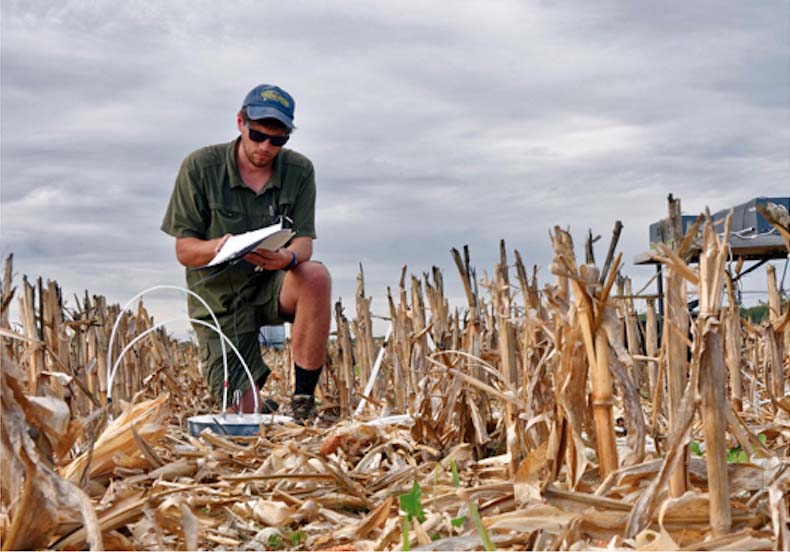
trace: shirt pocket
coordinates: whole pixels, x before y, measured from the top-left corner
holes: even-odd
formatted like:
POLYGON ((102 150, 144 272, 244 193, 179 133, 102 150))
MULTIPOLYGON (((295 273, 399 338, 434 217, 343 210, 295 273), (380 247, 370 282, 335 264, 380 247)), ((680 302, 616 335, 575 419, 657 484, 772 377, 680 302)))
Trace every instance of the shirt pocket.
POLYGON ((210 203, 211 217, 211 222, 208 233, 208 238, 220 237, 226 233, 237 234, 245 232, 249 230, 250 218, 245 212, 238 208, 230 207, 217 203, 210 203))
POLYGON ((278 210, 278 215, 292 219, 293 213, 292 214, 293 208, 293 204, 287 201, 283 201, 279 203, 278 210))

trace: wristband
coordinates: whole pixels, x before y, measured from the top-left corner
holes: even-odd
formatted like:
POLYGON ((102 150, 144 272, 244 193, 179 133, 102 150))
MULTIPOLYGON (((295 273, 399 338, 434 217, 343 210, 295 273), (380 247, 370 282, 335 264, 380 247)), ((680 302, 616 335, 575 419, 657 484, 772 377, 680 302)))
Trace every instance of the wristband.
POLYGON ((285 270, 289 270, 297 266, 298 264, 298 260, 296 255, 294 251, 289 251, 291 255, 292 259, 290 263, 285 268, 285 270))

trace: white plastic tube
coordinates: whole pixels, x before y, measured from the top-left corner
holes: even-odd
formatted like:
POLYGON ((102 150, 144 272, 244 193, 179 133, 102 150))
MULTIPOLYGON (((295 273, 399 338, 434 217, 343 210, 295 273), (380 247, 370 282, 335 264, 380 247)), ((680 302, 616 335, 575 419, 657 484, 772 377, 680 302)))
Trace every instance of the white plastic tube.
POLYGON ((370 376, 365 388, 364 395, 354 412, 355 417, 360 415, 368 400, 365 397, 369 396, 376 382, 384 355, 386 345, 390 338, 394 324, 391 322, 388 328, 386 335, 373 366, 370 376))
MULTIPOLYGON (((202 297, 190 290, 180 286, 168 285, 158 285, 147 289, 137 294, 122 307, 113 327, 111 334, 107 353, 108 399, 111 399, 112 389, 111 385, 114 375, 112 368, 112 353, 115 335, 121 319, 127 308, 138 299, 147 293, 158 290, 165 289, 175 290, 183 292, 194 297, 206 308, 215 324, 213 328, 222 336, 221 328, 213 311, 202 297)), ((222 412, 224 413, 227 408, 228 373, 227 358, 227 351, 225 345, 225 340, 220 339, 221 349, 223 360, 224 389, 223 396, 223 405, 222 412)), ((207 324, 208 327, 213 327, 207 324)))
MULTIPOLYGON (((111 391, 114 378, 116 373, 125 354, 136 344, 146 336, 162 327, 175 322, 180 322, 184 319, 174 319, 159 323, 141 333, 128 343, 124 349, 120 353, 113 366, 108 379, 108 399, 111 399, 111 391)), ((255 390, 255 381, 243 357, 230 339, 222 332, 212 325, 204 321, 189 318, 188 322, 199 324, 207 327, 217 332, 221 339, 227 342, 241 363, 251 383, 251 388, 255 390)), ((222 413, 224 414, 227 408, 227 372, 223 394, 223 408, 222 413)), ((257 393, 253 394, 255 412, 259 411, 259 405, 257 393)))

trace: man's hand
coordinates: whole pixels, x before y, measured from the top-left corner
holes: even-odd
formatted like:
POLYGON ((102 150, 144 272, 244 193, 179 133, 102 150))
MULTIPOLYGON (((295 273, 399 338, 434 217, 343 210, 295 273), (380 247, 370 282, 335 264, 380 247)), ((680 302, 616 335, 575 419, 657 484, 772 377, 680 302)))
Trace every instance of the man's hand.
POLYGON ((222 246, 232 234, 227 234, 219 238, 207 240, 191 237, 176 238, 176 257, 181 264, 187 267, 199 267, 208 264, 214 257, 222 246))
POLYGON ((291 263, 293 258, 289 249, 280 249, 277 251, 270 251, 262 249, 257 249, 244 256, 244 259, 253 264, 261 269, 272 271, 286 269, 291 263))
POLYGON ((287 268, 291 265, 293 257, 292 252, 296 257, 298 264, 309 261, 312 255, 313 250, 312 245, 313 239, 309 237, 295 237, 287 247, 274 252, 261 249, 257 249, 250 253, 243 258, 262 270, 282 270, 287 268))

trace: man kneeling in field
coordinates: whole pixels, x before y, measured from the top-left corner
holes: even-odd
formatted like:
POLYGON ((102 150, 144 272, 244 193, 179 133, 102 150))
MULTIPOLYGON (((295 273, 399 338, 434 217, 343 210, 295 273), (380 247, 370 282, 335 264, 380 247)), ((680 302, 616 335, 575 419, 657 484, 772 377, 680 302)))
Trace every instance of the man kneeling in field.
MULTIPOLYGON (((176 239, 176 257, 185 268, 188 287, 206 301, 218 318, 222 330, 240 351, 252 373, 255 384, 251 386, 248 376, 234 354, 228 354, 228 383, 224 382, 222 350, 219 335, 207 327, 193 323, 199 341, 200 358, 212 393, 221 403, 225 385, 230 398, 240 391, 242 412, 253 412, 254 396, 270 374, 260 355, 258 335, 260 326, 292 322, 292 343, 295 368, 295 385, 290 414, 300 421, 313 420, 316 415, 314 392, 324 361, 330 324, 331 277, 323 264, 311 260, 315 230, 315 210, 316 188, 312 163, 303 155, 284 147, 293 129, 294 99, 280 87, 263 84, 248 93, 235 119, 240 135, 231 142, 202 148, 190 154, 182 163, 161 229, 176 239), (294 237, 287 247, 271 252, 260 250, 247 254, 242 262, 211 269, 198 268, 208 264, 228 237, 276 223, 282 216, 292 220, 294 237)), ((189 317, 213 324, 209 311, 191 295, 188 300, 189 317)))

